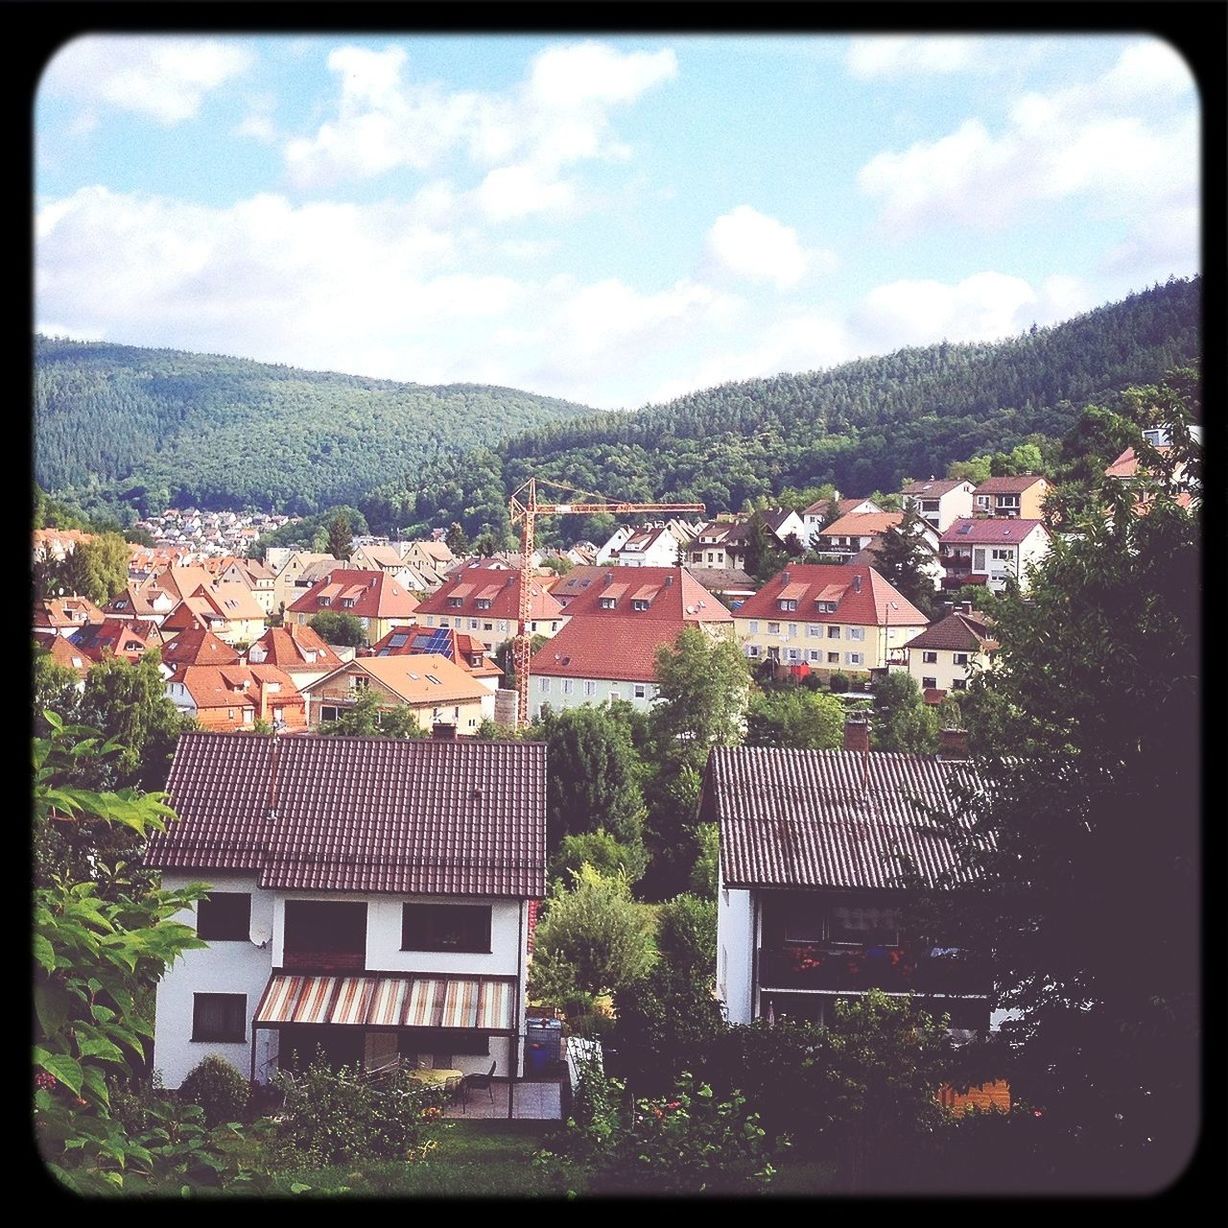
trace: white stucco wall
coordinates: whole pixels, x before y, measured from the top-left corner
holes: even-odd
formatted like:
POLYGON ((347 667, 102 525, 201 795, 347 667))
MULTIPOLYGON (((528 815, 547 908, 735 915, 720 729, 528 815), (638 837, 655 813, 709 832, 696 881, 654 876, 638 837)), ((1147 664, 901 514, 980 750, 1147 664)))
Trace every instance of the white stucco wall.
MULTIPOLYGON (((176 1088, 204 1057, 216 1054, 229 1062, 247 1078, 251 1071, 251 1019, 272 971, 272 943, 262 949, 249 941, 211 942, 207 948, 186 951, 164 975, 157 988, 153 1065, 168 1088, 176 1088), (247 1029, 244 1043, 192 1042, 193 998, 196 993, 245 993, 247 1029)), ((270 893, 258 891, 254 875, 211 875, 207 881, 219 891, 251 892, 251 931, 256 934, 267 933, 272 929, 273 902, 270 893)), ((257 1063, 258 1078, 276 1052, 276 1033, 258 1032, 257 1063)), ((171 890, 205 880, 204 876, 163 872, 163 888, 171 890)), ((177 914, 176 919, 195 928, 195 907, 177 914)))
POLYGON ((741 889, 725 889, 718 869, 717 902, 717 994, 725 1003, 728 1021, 735 1024, 744 1024, 752 1021, 751 974, 754 943, 751 891, 741 889))
POLYGON ((628 702, 638 711, 649 711, 658 691, 657 684, 649 682, 639 683, 627 681, 568 679, 538 674, 531 677, 530 707, 534 719, 540 717, 543 706, 548 704, 554 713, 588 705, 599 706, 616 698, 628 702), (586 694, 586 682, 593 682, 594 694, 586 694), (564 691, 564 681, 573 683, 570 694, 564 691), (643 696, 636 695, 637 689, 643 689, 643 696), (543 692, 542 681, 549 685, 543 692))

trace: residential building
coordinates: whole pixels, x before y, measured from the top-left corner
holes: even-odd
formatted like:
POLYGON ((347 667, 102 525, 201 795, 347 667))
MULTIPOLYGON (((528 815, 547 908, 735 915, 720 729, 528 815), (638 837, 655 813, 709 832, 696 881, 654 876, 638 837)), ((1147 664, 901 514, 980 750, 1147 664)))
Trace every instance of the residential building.
POLYGON ((932 624, 905 646, 908 671, 931 702, 939 700, 949 692, 966 690, 974 674, 991 668, 993 654, 999 646, 989 620, 983 614, 974 611, 970 602, 965 602, 932 624))
POLYGON ((744 520, 717 519, 701 525, 689 546, 688 554, 690 566, 710 569, 741 569, 745 563, 746 551, 747 526, 744 520))
POLYGON ((587 565, 578 565, 564 575, 552 580, 543 577, 543 583, 548 583, 550 594, 564 610, 575 597, 583 593, 594 583, 600 583, 609 570, 609 566, 587 565))
POLYGON ((137 619, 154 627, 160 627, 180 600, 160 586, 152 576, 141 582, 130 582, 126 589, 115 597, 102 608, 108 616, 137 619))
MULTIPOLYGON (((518 569, 483 566, 468 567, 451 573, 446 584, 418 605, 417 618, 420 625, 461 630, 481 640, 491 654, 518 633, 521 574, 518 569)), ((528 630, 530 634, 555 635, 567 620, 561 605, 547 590, 546 582, 536 578, 530 581, 530 616, 528 630)))
POLYGON ((1008 578, 1015 577, 1022 592, 1029 587, 1029 569, 1039 563, 1048 552, 1051 538, 1045 527, 1038 519, 962 519, 955 522, 940 538, 940 559, 945 570, 944 588, 957 588, 966 585, 987 585, 993 592, 1004 590, 1008 578))
POLYGON ((167 633, 176 633, 192 627, 208 629, 221 639, 233 645, 248 645, 265 631, 266 614, 250 590, 241 584, 203 584, 186 594, 159 625, 167 633))
POLYGON ((309 626, 291 623, 281 628, 271 628, 248 649, 247 658, 250 664, 269 664, 277 667, 290 676, 300 690, 338 667, 342 662, 342 657, 309 626))
POLYGON ((78 544, 92 541, 96 535, 82 531, 73 529, 44 528, 32 530, 32 561, 38 562, 50 559, 61 563, 68 555, 73 553, 78 544))
POLYGON ((744 571, 734 568, 711 568, 692 565, 688 569, 692 577, 708 591, 719 598, 728 608, 735 609, 757 591, 758 586, 754 579, 744 571))
POLYGON ((223 666, 238 665, 242 663, 238 651, 204 627, 191 627, 179 632, 163 646, 161 653, 162 665, 168 676, 180 668, 189 665, 223 666))
POLYGON ((289 676, 274 666, 240 664, 218 665, 178 665, 166 682, 166 694, 180 711, 193 717, 203 729, 226 731, 252 729, 258 720, 278 731, 298 731, 307 728, 304 699, 289 676))
POLYGON ((736 632, 751 663, 771 661, 787 667, 804 664, 825 678, 836 672, 868 678, 870 670, 887 669, 890 656, 926 627, 929 620, 872 567, 851 564, 793 564, 777 575, 733 613, 736 632))
POLYGON ((286 611, 285 622, 304 626, 318 614, 326 611, 352 615, 362 624, 368 646, 383 639, 391 629, 415 623, 418 600, 394 579, 382 572, 337 567, 291 604, 286 611))
POLYGON ((504 672, 489 656, 485 644, 475 636, 449 628, 427 629, 416 627, 396 628, 369 650, 369 656, 376 657, 438 653, 457 665, 472 677, 478 680, 494 694, 498 689, 504 672))
POLYGON ((938 534, 944 532, 955 519, 972 517, 974 486, 970 481, 959 479, 931 479, 906 484, 900 493, 905 506, 909 506, 938 534))
POLYGON ((247 587, 267 618, 280 611, 275 589, 276 572, 262 560, 247 558, 231 559, 218 573, 218 581, 226 583, 242 584, 247 587))
POLYGON ((453 725, 460 734, 475 735, 483 719, 494 719, 495 692, 452 661, 435 652, 377 657, 357 657, 302 688, 308 705, 308 723, 312 729, 325 721, 335 720, 365 694, 374 696, 381 708, 405 707, 412 710, 420 726, 428 730, 439 724, 453 725))
POLYGON ((871 499, 841 498, 838 493, 835 500, 824 499, 818 500, 803 510, 801 517, 803 524, 803 543, 809 547, 813 546, 815 534, 829 521, 847 515, 881 512, 885 510, 871 499))
POLYGON ((217 1055, 258 1084, 314 1055, 318 1045, 332 1062, 380 1066, 395 1058, 486 1074, 494 1060, 496 1079, 520 1076, 528 959, 529 904, 545 896, 545 745, 540 743, 191 733, 180 739, 168 781, 169 801, 178 817, 150 840, 145 863, 160 870, 167 891, 205 880, 210 896, 178 914, 208 945, 185 952, 158 982, 152 1065, 168 1088, 176 1088, 204 1057, 217 1055))
POLYGON ((67 637, 86 625, 102 622, 107 614, 87 598, 78 596, 68 596, 35 601, 33 608, 33 630, 38 631, 48 631, 67 637))
MULTIPOLYGON (((862 551, 875 545, 892 529, 899 529, 905 515, 901 512, 878 512, 874 513, 853 513, 841 517, 813 537, 813 548, 830 562, 848 562, 862 551)), ((927 523, 923 523, 916 529, 934 558, 935 588, 940 580, 940 572, 937 567, 938 535, 927 523)))
POLYGON ((290 553, 275 574, 274 587, 275 608, 283 612, 318 581, 326 576, 331 569, 343 567, 344 563, 330 554, 297 550, 290 553))
POLYGON ((681 557, 685 557, 686 551, 696 532, 694 526, 675 519, 632 531, 621 545, 607 552, 606 557, 608 562, 628 567, 667 567, 676 565, 681 557))
POLYGON ((98 623, 89 623, 74 632, 72 638, 74 648, 96 662, 101 661, 104 656, 112 656, 133 663, 139 660, 149 648, 149 640, 142 631, 142 625, 136 620, 124 620, 116 618, 108 618, 98 623))
POLYGON ((74 646, 70 638, 50 630, 34 631, 33 637, 36 647, 50 654, 54 663, 74 673, 77 678, 77 690, 83 690, 85 677, 90 668, 94 664, 93 660, 74 646))
POLYGON ((1036 475, 992 477, 977 486, 973 493, 973 515, 978 517, 1031 519, 1040 520, 1043 516, 1043 504, 1051 487, 1045 478, 1036 475))
POLYGON ((745 1024, 757 1019, 825 1022, 834 1003, 878 989, 892 996, 911 996, 936 1014, 949 1014, 952 1029, 984 1031, 990 1027, 989 975, 946 945, 912 937, 900 920, 910 893, 896 882, 900 855, 910 858, 927 886, 938 887, 944 874, 961 875, 951 841, 913 806, 914 799, 953 815, 959 791, 978 783, 958 734, 946 730, 944 749, 938 756, 868 751, 868 726, 849 722, 844 750, 814 751, 776 748, 716 747, 710 753, 701 788, 699 819, 717 824, 720 842, 716 990, 732 1023, 745 1024))
POLYGON ((763 520, 782 544, 787 544, 790 537, 795 537, 798 543, 804 548, 806 544, 806 527, 801 515, 792 509, 774 508, 763 512, 763 520))
POLYGON ((645 712, 659 692, 654 668, 657 650, 674 644, 683 628, 695 625, 714 635, 732 635, 731 613, 681 567, 637 568, 635 572, 607 567, 601 577, 567 603, 568 624, 533 656, 530 667, 530 711, 536 718, 547 705, 555 711, 622 700, 645 712))

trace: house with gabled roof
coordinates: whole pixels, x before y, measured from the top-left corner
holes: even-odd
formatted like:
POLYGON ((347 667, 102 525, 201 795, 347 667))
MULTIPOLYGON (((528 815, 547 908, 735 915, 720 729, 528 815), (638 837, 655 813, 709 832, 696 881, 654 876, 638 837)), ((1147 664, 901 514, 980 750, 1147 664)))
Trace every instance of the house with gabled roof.
POLYGON ((655 670, 656 653, 661 647, 672 646, 685 626, 699 627, 713 635, 732 635, 733 621, 727 609, 682 567, 622 569, 603 568, 601 576, 567 603, 568 624, 536 653, 531 662, 530 711, 537 717, 546 706, 559 710, 622 700, 646 711, 656 698, 658 688, 655 670))
POLYGON ((266 614, 250 590, 241 584, 219 583, 203 583, 192 589, 188 582, 179 584, 185 592, 181 599, 160 625, 165 632, 178 632, 193 627, 207 629, 230 644, 250 644, 265 631, 266 614))
POLYGON ((975 673, 991 669, 993 656, 999 646, 991 621, 987 616, 973 609, 971 602, 963 602, 928 627, 905 646, 908 672, 915 680, 929 702, 939 701, 949 692, 966 690, 975 673))
POLYGON ((290 605, 286 612, 286 622, 304 626, 317 614, 328 611, 351 615, 362 624, 368 646, 378 641, 394 628, 415 623, 418 600, 396 580, 382 571, 338 567, 333 570, 290 605))
POLYGON ((820 499, 806 507, 801 514, 804 530, 802 537, 803 543, 809 547, 814 545, 814 535, 829 521, 846 515, 881 512, 883 508, 869 498, 842 498, 837 491, 836 499, 820 499))
POLYGON ((938 534, 944 532, 955 519, 972 516, 974 485, 965 479, 931 479, 908 483, 902 488, 901 495, 904 505, 909 506, 938 534))
POLYGON ((90 624, 101 623, 107 615, 88 598, 80 596, 66 596, 57 598, 48 598, 36 601, 33 607, 33 630, 38 631, 48 631, 65 637, 90 624))
POLYGON ((343 567, 344 563, 330 554, 296 549, 282 563, 276 572, 274 583, 274 598, 275 608, 284 614, 286 608, 327 575, 331 569, 343 567))
POLYGON ((117 595, 102 608, 108 616, 137 619, 152 626, 160 626, 178 603, 179 599, 157 584, 156 580, 150 578, 140 583, 129 583, 125 590, 117 595))
MULTIPOLYGON (((417 622, 429 628, 448 628, 463 631, 481 640, 492 653, 517 634, 519 611, 521 573, 518 569, 487 566, 471 566, 452 572, 442 587, 418 605, 417 622)), ((556 635, 567 618, 560 604, 549 592, 545 580, 534 578, 530 582, 530 601, 529 634, 556 635)))
POLYGON ((891 658, 930 621, 873 567, 851 564, 792 564, 770 580, 733 614, 737 634, 751 663, 770 661, 782 666, 805 666, 825 678, 836 672, 868 678, 871 670, 886 669, 891 658))
POLYGON ((449 628, 425 628, 414 626, 394 629, 364 654, 374 657, 405 655, 439 654, 456 664, 471 676, 480 681, 493 693, 498 690, 504 672, 489 656, 485 644, 475 636, 449 628))
POLYGON ((72 641, 75 648, 95 662, 101 661, 104 656, 111 656, 134 663, 142 657, 150 646, 149 638, 141 632, 142 624, 136 620, 124 620, 116 618, 106 618, 102 622, 87 624, 73 633, 72 641))
POLYGON ((967 585, 983 585, 998 593, 1004 589, 1009 578, 1016 579, 1022 592, 1029 588, 1029 571, 1043 560, 1050 547, 1050 536, 1042 521, 1022 518, 974 518, 956 520, 940 538, 939 557, 944 569, 944 588, 957 588, 967 585))
POLYGON ((262 637, 249 647, 247 657, 249 664, 268 664, 278 667, 290 676, 300 690, 338 667, 343 659, 310 627, 291 623, 281 628, 269 628, 262 637))
POLYGON ((911 996, 935 1015, 949 1015, 952 1029, 983 1032, 990 1027, 991 976, 951 947, 908 934, 903 914, 911 893, 897 878, 907 857, 928 887, 938 887, 949 874, 957 884, 963 874, 951 841, 918 803, 957 816, 960 793, 978 785, 962 732, 946 731, 939 755, 870 752, 867 724, 849 721, 843 750, 821 751, 753 747, 716 747, 710 752, 701 787, 699 820, 716 824, 719 833, 717 991, 731 1023, 745 1024, 757 1019, 825 1022, 834 1003, 876 989, 893 996, 911 996))
POLYGON ((218 582, 241 584, 248 589, 267 617, 279 611, 275 590, 276 572, 261 560, 243 557, 226 560, 225 566, 218 570, 218 582))
POLYGON ((1043 519, 1043 504, 1051 488, 1047 480, 1040 475, 994 476, 977 485, 973 493, 973 517, 1016 518, 1038 520, 1043 519))
POLYGON ((202 728, 222 731, 250 729, 260 720, 276 730, 294 731, 306 729, 305 701, 292 679, 275 666, 240 664, 206 665, 179 664, 165 683, 166 694, 181 712, 194 718, 202 728))
POLYGON ((204 627, 189 627, 179 632, 164 644, 161 651, 162 664, 165 672, 172 673, 181 666, 192 665, 236 665, 241 663, 241 658, 237 650, 204 627))
POLYGON ((440 724, 452 725, 462 735, 475 735, 483 720, 494 718, 495 692, 467 671, 437 652, 376 657, 372 656, 355 657, 314 682, 304 685, 303 692, 308 704, 308 723, 314 729, 322 722, 335 720, 362 697, 373 695, 381 708, 410 708, 421 728, 429 730, 440 724))
POLYGON ((691 566, 712 569, 741 569, 745 561, 748 529, 744 519, 726 519, 718 518, 700 526, 688 548, 688 561, 691 566))
POLYGON ((48 630, 34 631, 33 639, 36 647, 49 654, 54 663, 72 672, 77 678, 77 690, 83 690, 86 675, 93 664, 93 660, 74 646, 70 638, 48 630))
POLYGON ((320 1046, 332 1062, 380 1068, 396 1060, 486 1074, 494 1063, 496 1080, 520 1076, 527 985, 529 905, 545 895, 545 745, 540 743, 190 733, 180 739, 166 788, 176 817, 150 841, 145 858, 168 890, 204 880, 211 894, 178 915, 207 945, 184 953, 158 983, 152 1065, 172 1089, 205 1057, 217 1055, 258 1084, 312 1057, 320 1046))

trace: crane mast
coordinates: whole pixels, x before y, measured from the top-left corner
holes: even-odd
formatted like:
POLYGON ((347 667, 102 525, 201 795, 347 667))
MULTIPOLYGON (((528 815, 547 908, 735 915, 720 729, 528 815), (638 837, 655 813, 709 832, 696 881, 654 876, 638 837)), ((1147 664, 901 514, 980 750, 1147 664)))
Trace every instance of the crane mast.
MULTIPOLYGON (((705 512, 705 505, 700 503, 639 502, 584 499, 566 503, 540 503, 537 494, 538 479, 530 478, 515 491, 509 500, 510 517, 513 524, 520 523, 522 554, 517 634, 513 648, 513 658, 517 679, 518 704, 517 719, 519 727, 529 724, 529 685, 531 650, 531 582, 536 518, 543 515, 608 513, 614 515, 651 511, 705 512)), ((542 479, 543 484, 579 495, 586 494, 559 483, 542 479)))

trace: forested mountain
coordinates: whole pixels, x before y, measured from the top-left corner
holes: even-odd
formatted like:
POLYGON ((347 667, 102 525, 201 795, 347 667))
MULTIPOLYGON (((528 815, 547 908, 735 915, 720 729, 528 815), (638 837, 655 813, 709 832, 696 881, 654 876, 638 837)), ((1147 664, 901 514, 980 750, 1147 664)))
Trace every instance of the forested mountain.
POLYGON ((93 510, 129 505, 140 511, 170 505, 310 513, 335 504, 354 503, 381 483, 402 480, 433 460, 501 441, 514 432, 592 410, 569 402, 510 389, 468 384, 433 387, 304 370, 234 358, 109 344, 39 338, 35 342, 35 478, 44 489, 93 510))
POLYGON ((853 362, 828 370, 730 383, 631 413, 609 412, 552 422, 515 437, 498 448, 441 458, 410 484, 388 484, 359 503, 375 531, 459 522, 472 534, 486 525, 506 529, 506 495, 532 473, 617 499, 702 501, 712 514, 782 490, 832 482, 849 495, 897 489, 902 478, 941 474, 950 462, 1012 447, 1034 433, 1059 438, 1071 427, 1083 406, 1131 384, 1156 382, 1172 368, 1198 362, 1200 355, 1200 280, 1172 280, 1058 325, 996 343, 941 344, 853 362))

